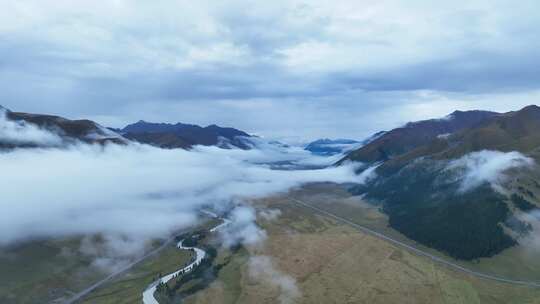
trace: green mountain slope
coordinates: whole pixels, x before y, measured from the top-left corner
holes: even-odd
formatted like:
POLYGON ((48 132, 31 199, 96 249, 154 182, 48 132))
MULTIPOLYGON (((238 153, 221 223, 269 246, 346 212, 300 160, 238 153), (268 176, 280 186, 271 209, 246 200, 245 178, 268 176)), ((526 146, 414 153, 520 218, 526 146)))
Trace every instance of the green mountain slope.
POLYGON ((530 106, 518 111, 492 116, 474 125, 462 128, 450 135, 436 137, 401 154, 395 153, 380 164, 376 171, 378 177, 364 185, 356 187, 352 191, 358 194, 363 194, 368 200, 382 205, 382 209, 389 217, 390 225, 410 238, 423 244, 447 253, 456 258, 468 260, 495 255, 505 249, 517 244, 520 236, 529 232, 530 228, 528 224, 521 221, 515 215, 536 208, 538 201, 534 193, 540 190, 540 184, 537 178, 539 169, 534 165, 529 165, 507 172, 508 177, 501 186, 503 190, 495 191, 488 181, 463 192, 463 185, 467 186, 466 174, 461 169, 450 166, 455 160, 479 151, 492 150, 506 152, 517 151, 528 157, 537 159, 540 146, 540 107, 530 106), (510 195, 520 193, 522 200, 510 195))

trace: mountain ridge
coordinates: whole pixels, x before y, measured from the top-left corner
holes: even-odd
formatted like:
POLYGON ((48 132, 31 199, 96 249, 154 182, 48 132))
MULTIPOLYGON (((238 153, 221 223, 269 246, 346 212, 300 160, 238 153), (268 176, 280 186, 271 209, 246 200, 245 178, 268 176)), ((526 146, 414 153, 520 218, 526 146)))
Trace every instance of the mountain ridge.
POLYGON ((418 147, 428 143, 439 136, 453 133, 480 123, 485 120, 501 115, 500 113, 485 111, 476 110, 472 111, 455 111, 442 119, 433 119, 407 123, 405 126, 397 128, 387 132, 381 136, 362 147, 353 151, 337 162, 337 166, 347 161, 363 162, 369 165, 378 162, 383 162, 413 150, 418 147))
POLYGON ((376 165, 375 177, 364 184, 351 189, 353 193, 361 195, 367 200, 380 206, 389 219, 389 225, 409 238, 427 246, 444 252, 457 259, 472 260, 483 257, 490 257, 518 244, 523 236, 530 232, 530 225, 518 217, 524 206, 533 209, 540 205, 538 200, 540 171, 537 165, 528 165, 512 170, 497 190, 490 183, 485 181, 467 191, 462 191, 466 176, 464 169, 453 165, 460 159, 462 164, 477 165, 488 162, 489 158, 507 153, 522 158, 527 157, 540 160, 540 107, 534 105, 515 111, 493 115, 466 127, 459 127, 457 131, 445 136, 436 136, 400 154, 396 153, 386 159, 368 165, 376 165))
POLYGON ((251 148, 250 143, 242 138, 253 137, 247 133, 237 129, 229 127, 221 127, 214 124, 203 127, 193 124, 175 123, 177 124, 165 123, 154 123, 141 120, 135 123, 130 124, 120 130, 121 134, 127 138, 139 142, 165 148, 177 148, 188 149, 196 145, 213 146, 213 145, 225 148, 230 148, 234 147, 247 150, 251 148))
POLYGON ((109 143, 126 144, 130 141, 156 146, 161 148, 174 149, 178 148, 189 149, 196 145, 215 146, 227 149, 231 148, 252 149, 252 143, 249 139, 251 135, 235 128, 223 127, 213 124, 203 127, 196 125, 179 123, 175 124, 161 123, 151 123, 141 120, 136 123, 128 125, 122 129, 106 128, 95 122, 87 119, 80 119, 74 120, 55 115, 18 112, 12 111, 0 105, 0 110, 5 120, 14 124, 12 128, 34 127, 58 137, 56 143, 20 142, 14 142, 8 138, 0 139, 0 148, 11 149, 20 147, 27 148, 39 147, 51 145, 58 146, 80 142, 92 144, 105 144, 109 143))
MULTIPOLYGON (((65 144, 72 144, 78 141, 93 144, 105 144, 110 143, 121 144, 125 144, 126 140, 116 133, 90 120, 85 119, 73 120, 54 115, 17 112, 12 111, 0 105, 0 109, 3 113, 5 119, 19 125, 20 128, 27 124, 57 135, 65 144)), ((18 146, 33 147, 38 147, 42 145, 38 143, 16 144, 4 141, 0 141, 0 146, 4 148, 14 148, 18 146)))

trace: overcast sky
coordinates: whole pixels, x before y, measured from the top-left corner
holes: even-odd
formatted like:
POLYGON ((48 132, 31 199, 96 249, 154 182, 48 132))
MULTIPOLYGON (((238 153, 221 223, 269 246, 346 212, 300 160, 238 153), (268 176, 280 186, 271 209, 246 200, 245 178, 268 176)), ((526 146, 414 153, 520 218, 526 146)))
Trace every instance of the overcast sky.
POLYGON ((514 110, 528 104, 538 104, 540 95, 540 4, 537 0, 507 1, 400 1, 396 0, 360 1, 279 0, 267 1, 23 1, 0 0, 0 103, 12 110, 56 114, 74 118, 89 118, 109 126, 118 127, 137 120, 195 123, 205 125, 215 123, 270 137, 306 140, 322 137, 362 138, 378 130, 391 128, 411 120, 443 116, 457 109, 514 110))

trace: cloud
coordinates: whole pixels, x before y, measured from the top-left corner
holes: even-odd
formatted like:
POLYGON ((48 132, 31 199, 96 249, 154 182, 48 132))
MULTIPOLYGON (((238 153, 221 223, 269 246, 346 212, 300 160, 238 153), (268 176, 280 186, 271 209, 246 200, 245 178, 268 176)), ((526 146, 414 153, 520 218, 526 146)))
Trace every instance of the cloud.
POLYGON ((322 168, 327 167, 335 163, 345 155, 322 156, 314 154, 304 149, 302 145, 287 145, 262 138, 253 137, 245 139, 256 149, 244 152, 247 161, 259 163, 273 163, 274 167, 280 167, 283 169, 287 169, 303 167, 316 168, 322 168))
POLYGON ((124 267, 135 257, 142 256, 148 244, 137 239, 134 239, 126 236, 115 234, 105 234, 103 235, 86 235, 82 240, 79 249, 80 253, 93 259, 92 266, 104 272, 116 272, 124 267))
POLYGON ((504 172, 512 168, 526 167, 534 165, 534 160, 516 151, 506 152, 485 150, 471 153, 449 163, 447 170, 458 170, 462 178, 460 190, 464 192, 479 186, 484 183, 489 183, 495 190, 502 190, 502 184, 506 178, 504 172))
POLYGON ((229 224, 219 231, 221 240, 224 247, 230 248, 240 244, 244 245, 253 246, 261 245, 266 240, 267 236, 266 232, 257 226, 255 222, 256 216, 254 209, 248 206, 238 206, 232 210, 228 218, 231 222, 229 224))
POLYGON ((534 251, 535 255, 536 254, 540 253, 540 210, 536 209, 530 212, 517 215, 519 219, 531 225, 531 231, 523 238, 519 240, 520 245, 524 246, 528 249, 534 251))
POLYGON ((268 284, 273 287, 278 289, 280 294, 279 297, 279 302, 282 304, 294 303, 295 299, 299 298, 301 294, 299 289, 296 284, 296 280, 290 276, 283 273, 276 268, 270 257, 266 256, 253 256, 249 258, 248 265, 248 272, 251 278, 252 279, 268 284))
POLYGON ((0 107, 0 142, 16 145, 28 145, 51 146, 58 146, 62 144, 62 139, 57 135, 46 130, 44 130, 33 124, 22 121, 16 121, 8 120, 6 116, 6 111, 0 107))
POLYGON ((267 221, 273 221, 277 219, 282 214, 280 210, 278 209, 266 209, 258 212, 258 216, 263 219, 267 221))
POLYGON ((99 250, 100 265, 138 254, 151 239, 168 237, 171 233, 195 224, 199 221, 198 209, 211 207, 224 212, 233 209, 231 216, 235 223, 229 227, 232 238, 228 244, 235 242, 256 243, 257 238, 264 238, 264 233, 253 224, 255 213, 248 206, 235 208, 235 202, 288 190, 303 183, 327 181, 342 182, 354 182, 357 178, 352 167, 344 167, 315 170, 280 171, 271 169, 266 165, 255 164, 253 160, 267 159, 271 161, 271 156, 264 157, 264 151, 225 150, 213 147, 199 147, 192 151, 159 149, 150 146, 134 144, 125 146, 111 145, 104 146, 80 144, 67 148, 20 149, 0 154, 0 183, 11 186, 3 188, 0 204, 0 246, 36 238, 79 236, 101 236, 95 244, 102 243, 108 250, 99 250), (117 251, 116 242, 129 249, 129 253, 117 251))
POLYGON ((7 105, 31 112, 51 112, 70 117, 91 117, 116 127, 139 119, 208 124, 215 123, 233 125, 249 131, 276 136, 294 132, 305 138, 346 136, 360 138, 414 119, 445 115, 458 108, 479 108, 512 110, 537 100, 532 96, 517 102, 516 95, 538 95, 538 62, 535 51, 539 48, 537 3, 532 0, 520 1, 518 5, 481 0, 435 5, 421 1, 339 1, 339 5, 325 1, 273 1, 262 4, 239 0, 223 1, 197 1, 113 2, 98 6, 90 2, 73 3, 27 0, 6 4, 0 15, 0 100, 7 105), (429 112, 410 111, 425 103, 433 105, 429 112), (426 91, 438 96, 424 97, 426 91))
POLYGON ((376 170, 380 165, 381 164, 377 164, 372 166, 371 166, 366 169, 359 174, 358 179, 358 183, 363 184, 364 184, 376 178, 377 176, 376 170))

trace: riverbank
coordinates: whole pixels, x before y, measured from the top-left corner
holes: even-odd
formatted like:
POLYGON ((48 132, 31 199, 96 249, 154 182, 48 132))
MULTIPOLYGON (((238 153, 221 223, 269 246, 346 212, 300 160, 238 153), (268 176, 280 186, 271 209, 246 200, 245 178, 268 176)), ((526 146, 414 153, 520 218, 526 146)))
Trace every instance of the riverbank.
MULTIPOLYGON (((206 252, 200 248, 194 247, 184 246, 183 244, 186 239, 183 239, 177 243, 177 248, 180 250, 188 250, 194 252, 195 256, 191 263, 184 267, 172 273, 166 275, 160 278, 151 284, 143 293, 143 304, 160 304, 157 300, 154 295, 157 289, 160 284, 166 284, 173 279, 180 275, 183 275, 192 271, 198 266, 200 265, 203 260, 206 256, 206 252)), ((221 218, 214 213, 207 211, 203 212, 215 218, 219 218, 222 222, 222 223, 208 230, 211 233, 213 233, 224 227, 230 223, 230 220, 225 218, 221 218)))

